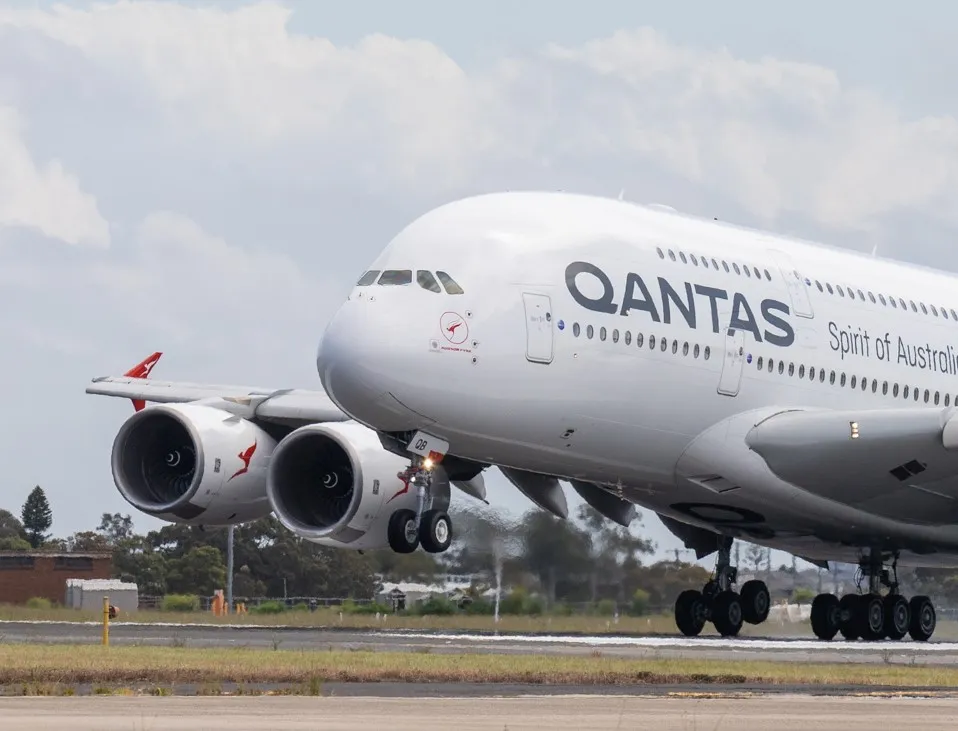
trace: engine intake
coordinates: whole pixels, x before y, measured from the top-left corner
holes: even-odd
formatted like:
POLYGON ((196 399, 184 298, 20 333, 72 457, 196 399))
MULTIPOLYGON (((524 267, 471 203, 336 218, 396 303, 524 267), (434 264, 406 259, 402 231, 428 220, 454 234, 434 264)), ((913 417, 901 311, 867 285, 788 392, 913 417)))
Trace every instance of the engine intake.
POLYGON ((178 506, 189 501, 202 482, 204 459, 201 442, 189 423, 181 414, 157 407, 141 411, 125 423, 115 439, 113 453, 113 469, 115 482, 123 497, 140 510, 152 513, 174 512, 178 506))
POLYGON ((313 531, 325 532, 351 517, 358 504, 357 498, 361 495, 361 486, 357 491, 357 469, 346 447, 330 435, 313 430, 307 431, 300 430, 286 438, 274 454, 268 482, 268 492, 278 513, 282 515, 283 521, 313 531))

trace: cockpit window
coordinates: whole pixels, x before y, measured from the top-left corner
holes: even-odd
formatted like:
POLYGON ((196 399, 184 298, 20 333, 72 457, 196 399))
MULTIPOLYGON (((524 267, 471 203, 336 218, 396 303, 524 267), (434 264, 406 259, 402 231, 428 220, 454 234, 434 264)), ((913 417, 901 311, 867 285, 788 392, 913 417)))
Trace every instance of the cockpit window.
POLYGON ((431 272, 424 270, 417 270, 417 282, 422 288, 432 292, 439 293, 442 291, 437 281, 431 272))
POLYGON ((373 284, 379 274, 379 270, 369 270, 363 274, 357 282, 357 286, 368 286, 373 284))
POLYGON ((412 283, 412 270, 387 270, 383 272, 378 281, 378 285, 407 285, 412 283))
POLYGON ((442 283, 445 289, 448 294, 464 294, 463 289, 445 272, 441 271, 437 271, 436 274, 439 279, 442 283))

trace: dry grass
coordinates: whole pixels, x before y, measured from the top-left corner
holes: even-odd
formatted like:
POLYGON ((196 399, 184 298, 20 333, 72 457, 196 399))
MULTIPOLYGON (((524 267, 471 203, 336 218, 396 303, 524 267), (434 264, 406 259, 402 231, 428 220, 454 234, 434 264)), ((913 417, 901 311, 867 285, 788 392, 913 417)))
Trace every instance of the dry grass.
POLYGON ((770 662, 749 662, 685 659, 622 659, 597 655, 581 657, 523 655, 387 653, 339 651, 278 651, 243 649, 191 649, 156 647, 135 647, 0 645, 0 685, 65 686, 82 685, 151 685, 233 683, 241 684, 278 683, 315 687, 321 682, 444 682, 618 685, 694 683, 699 684, 795 684, 924 687, 955 687, 958 683, 958 668, 919 665, 770 662))

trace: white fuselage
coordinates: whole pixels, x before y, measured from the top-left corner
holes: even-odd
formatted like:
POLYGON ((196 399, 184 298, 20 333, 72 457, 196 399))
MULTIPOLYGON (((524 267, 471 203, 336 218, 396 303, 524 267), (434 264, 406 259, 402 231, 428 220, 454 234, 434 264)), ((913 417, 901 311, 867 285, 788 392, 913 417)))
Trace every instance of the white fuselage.
POLYGON ((657 513, 815 558, 853 560, 863 545, 890 542, 923 564, 952 560, 958 553, 958 481, 944 481, 932 493, 900 484, 876 497, 857 485, 853 499, 780 480, 746 444, 743 436, 763 417, 790 409, 950 409, 958 393, 958 278, 943 273, 622 202, 560 193, 504 193, 467 199, 435 209, 401 231, 369 268, 378 272, 411 270, 411 284, 357 286, 327 328, 317 360, 326 393, 350 416, 379 431, 396 433, 421 429, 449 441, 451 454, 477 461, 598 484, 657 513), (448 273, 464 290, 460 295, 418 285, 417 271, 448 273))

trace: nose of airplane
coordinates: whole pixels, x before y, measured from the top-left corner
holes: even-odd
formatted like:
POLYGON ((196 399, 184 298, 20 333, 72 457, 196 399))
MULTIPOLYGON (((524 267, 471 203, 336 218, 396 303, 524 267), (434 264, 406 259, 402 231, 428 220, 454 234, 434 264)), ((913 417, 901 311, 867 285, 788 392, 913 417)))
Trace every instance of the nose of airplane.
POLYGON ((328 324, 317 351, 317 369, 323 388, 336 405, 352 418, 372 428, 384 431, 399 431, 411 428, 419 421, 419 417, 402 406, 395 393, 401 379, 397 380, 397 368, 401 371, 406 367, 402 359, 410 354, 403 352, 402 322, 389 322, 394 313, 391 307, 380 307, 378 303, 351 300, 344 303, 328 324))

